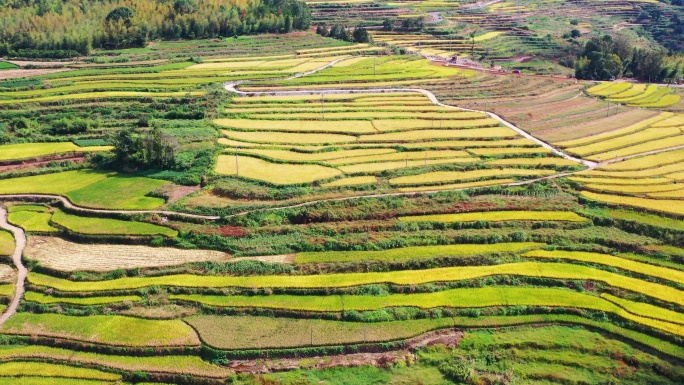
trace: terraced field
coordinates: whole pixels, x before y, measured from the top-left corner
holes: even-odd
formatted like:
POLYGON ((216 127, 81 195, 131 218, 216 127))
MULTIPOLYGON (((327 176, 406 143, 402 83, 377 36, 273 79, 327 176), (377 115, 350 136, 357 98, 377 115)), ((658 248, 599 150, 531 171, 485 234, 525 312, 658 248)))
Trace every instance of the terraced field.
MULTIPOLYGON (((492 177, 524 177, 532 175, 549 175, 558 170, 578 168, 577 164, 557 157, 482 113, 451 109, 435 105, 423 95, 412 93, 355 93, 312 96, 272 96, 236 97, 225 111, 228 117, 214 120, 214 124, 225 128, 219 143, 230 147, 219 157, 216 171, 220 174, 235 175, 275 184, 300 184, 318 181, 329 184, 363 175, 389 178, 390 184, 395 184, 391 176, 411 171, 411 178, 419 178, 433 169, 468 169, 473 171, 455 172, 463 177, 445 179, 444 183, 462 180, 485 181, 492 177)), ((376 179, 365 179, 372 183, 376 179)))
MULTIPOLYGON (((0 382, 9 384, 188 383, 258 385, 281 384, 622 383, 680 384, 684 379, 684 234, 681 186, 684 178, 682 116, 658 106, 605 108, 607 101, 582 93, 586 85, 568 79, 503 75, 441 66, 413 55, 385 55, 390 47, 414 48, 430 55, 486 51, 489 44, 501 44, 526 34, 495 29, 489 16, 490 27, 466 38, 373 32, 376 39, 392 47, 349 43, 308 33, 248 36, 214 41, 163 41, 145 48, 109 52, 128 59, 117 64, 102 56, 64 71, 21 80, 23 85, 0 81, 0 124, 11 128, 9 143, 0 147, 0 198, 9 211, 8 221, 29 235, 20 261, 30 269, 25 282, 5 258, 25 242, 0 230, 0 303, 8 318, 0 327, 0 382), (455 368, 463 368, 469 379, 456 378, 455 368)), ((475 18, 484 12, 503 17, 534 11, 539 4, 492 3, 480 11, 468 5, 429 1, 373 7, 364 2, 353 9, 378 19, 390 14, 409 16, 447 7, 455 11, 448 19, 475 18)), ((632 98, 645 95, 650 88, 630 84, 604 97, 632 98)), ((316 14, 335 8, 335 4, 312 2, 316 14)))
POLYGON ((655 85, 620 83, 613 84, 609 83, 601 83, 588 89, 587 93, 593 96, 601 97, 612 102, 647 108, 665 108, 670 107, 676 104, 681 100, 681 96, 674 93, 673 89, 655 85))

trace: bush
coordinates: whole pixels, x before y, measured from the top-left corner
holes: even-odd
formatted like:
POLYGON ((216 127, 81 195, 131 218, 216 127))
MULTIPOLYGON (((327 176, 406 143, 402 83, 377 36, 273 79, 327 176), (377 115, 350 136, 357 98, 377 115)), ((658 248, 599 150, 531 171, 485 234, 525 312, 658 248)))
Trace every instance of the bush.
POLYGON ((84 133, 90 129, 99 127, 99 121, 80 118, 71 119, 63 118, 53 122, 51 126, 45 129, 45 133, 52 135, 67 135, 84 133))

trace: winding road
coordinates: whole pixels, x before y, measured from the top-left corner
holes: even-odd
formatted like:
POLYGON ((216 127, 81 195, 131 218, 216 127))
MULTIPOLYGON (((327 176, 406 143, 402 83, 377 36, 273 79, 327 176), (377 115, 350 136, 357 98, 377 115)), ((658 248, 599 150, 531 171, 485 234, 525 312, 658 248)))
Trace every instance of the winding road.
POLYGON ((10 231, 13 235, 15 240, 15 249, 12 256, 13 262, 18 271, 15 294, 10 304, 5 311, 0 317, 0 326, 4 324, 11 316, 15 314, 21 300, 25 291, 25 283, 28 272, 27 268, 22 263, 22 257, 23 251, 26 245, 26 237, 25 233, 22 229, 9 224, 7 221, 7 212, 4 207, 0 207, 0 228, 10 231))

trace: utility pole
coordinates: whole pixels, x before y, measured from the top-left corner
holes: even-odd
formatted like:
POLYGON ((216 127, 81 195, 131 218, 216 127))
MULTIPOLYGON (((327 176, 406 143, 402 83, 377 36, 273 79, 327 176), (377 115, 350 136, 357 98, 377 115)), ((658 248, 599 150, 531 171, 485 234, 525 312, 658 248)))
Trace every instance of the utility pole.
POLYGON ((408 154, 406 154, 405 167, 408 167, 408 154))
POLYGON ((235 147, 236 165, 236 176, 239 176, 239 172, 238 157, 238 146, 235 147))

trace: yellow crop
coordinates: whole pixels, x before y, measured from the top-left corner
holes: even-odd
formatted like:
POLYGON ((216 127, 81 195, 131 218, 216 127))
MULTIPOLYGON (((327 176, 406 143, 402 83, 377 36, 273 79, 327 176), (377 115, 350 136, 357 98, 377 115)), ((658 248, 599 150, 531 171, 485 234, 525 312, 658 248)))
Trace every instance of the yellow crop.
POLYGON ((310 183, 317 180, 331 178, 341 174, 340 170, 318 165, 288 164, 272 163, 256 158, 245 156, 238 156, 236 167, 236 157, 232 155, 219 155, 216 168, 217 173, 225 175, 237 175, 248 178, 260 180, 275 184, 291 184, 310 183))

